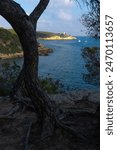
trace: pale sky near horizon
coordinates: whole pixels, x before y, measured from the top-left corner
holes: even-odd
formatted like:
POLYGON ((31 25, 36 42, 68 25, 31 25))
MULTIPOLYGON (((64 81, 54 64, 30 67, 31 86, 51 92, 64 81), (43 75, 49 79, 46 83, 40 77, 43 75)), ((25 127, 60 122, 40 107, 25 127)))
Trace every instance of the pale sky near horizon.
MULTIPOLYGON (((81 15, 87 12, 87 10, 86 6, 82 5, 81 7, 74 1, 76 0, 50 0, 50 2, 47 8, 42 15, 38 21, 37 28, 37 30, 44 31, 57 32, 55 33, 61 32, 65 32, 72 35, 85 35, 86 30, 84 26, 80 23, 80 19, 81 15)), ((27 14, 30 14, 39 1, 40 0, 14 0, 18 3, 23 7, 27 14)), ((11 28, 11 26, 7 23, 5 19, 3 19, 0 15, 0 27, 9 28, 11 28)))

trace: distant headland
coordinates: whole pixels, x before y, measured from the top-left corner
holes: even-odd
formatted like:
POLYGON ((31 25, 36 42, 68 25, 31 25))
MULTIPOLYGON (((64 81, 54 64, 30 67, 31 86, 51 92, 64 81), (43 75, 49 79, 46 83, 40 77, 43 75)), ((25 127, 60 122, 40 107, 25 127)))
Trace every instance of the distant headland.
MULTIPOLYGON (((0 28, 0 59, 15 58, 19 57, 23 57, 23 53, 21 45, 19 41, 19 39, 17 35, 13 29, 8 29, 0 28)), ((47 56, 48 54, 53 52, 53 49, 45 47, 44 45, 40 43, 42 39, 43 40, 73 40, 77 38, 75 37, 74 37, 65 33, 66 32, 62 33, 56 33, 41 31, 37 31, 37 40, 41 40, 40 41, 38 45, 38 51, 39 55, 47 56)))
POLYGON ((44 40, 73 40, 77 38, 74 36, 72 36, 64 32, 65 33, 55 33, 42 31, 38 31, 40 32, 37 32, 37 39, 44 40))

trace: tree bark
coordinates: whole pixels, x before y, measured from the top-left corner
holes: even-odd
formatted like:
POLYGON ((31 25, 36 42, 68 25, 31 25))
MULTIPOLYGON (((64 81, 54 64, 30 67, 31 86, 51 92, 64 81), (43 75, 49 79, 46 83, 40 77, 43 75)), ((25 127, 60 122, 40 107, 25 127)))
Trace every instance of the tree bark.
POLYGON ((30 16, 28 16, 25 12, 21 7, 19 7, 21 6, 12 0, 3 0, 5 1, 0 1, 0 14, 10 23, 17 34, 21 43, 23 49, 24 55, 24 62, 23 67, 17 80, 15 84, 13 94, 15 93, 16 95, 17 91, 21 91, 23 87, 23 92, 31 99, 39 118, 40 125, 42 132, 46 131, 44 136, 47 136, 48 133, 51 133, 54 127, 55 122, 53 105, 49 98, 40 88, 38 77, 38 50, 36 36, 36 24, 38 19, 45 9, 49 1, 50 0, 41 0, 40 2, 30 16), (38 15, 39 12, 39 17, 38 15))

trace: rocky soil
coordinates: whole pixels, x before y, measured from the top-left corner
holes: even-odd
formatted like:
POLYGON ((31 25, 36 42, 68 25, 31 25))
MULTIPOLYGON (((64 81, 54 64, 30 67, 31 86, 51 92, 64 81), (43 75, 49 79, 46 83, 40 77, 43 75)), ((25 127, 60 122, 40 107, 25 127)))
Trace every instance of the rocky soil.
MULTIPOLYGON (((100 118, 99 105, 99 92, 88 91, 84 91, 80 90, 82 91, 75 91, 67 93, 62 94, 50 95, 52 101, 53 100, 58 108, 57 112, 59 121, 64 124, 67 126, 65 127, 71 127, 73 132, 71 133, 66 130, 58 128, 56 128, 54 134, 51 136, 44 139, 40 139, 39 129, 39 125, 37 122, 37 117, 33 109, 32 109, 28 107, 24 109, 21 110, 23 111, 15 111, 16 110, 18 105, 17 105, 10 100, 9 97, 1 97, 0 100, 0 150, 99 150, 100 142, 99 144, 100 138, 100 133, 99 122, 100 118), (13 109, 15 113, 11 115, 13 109)), ((20 103, 21 105, 21 100, 20 103)))

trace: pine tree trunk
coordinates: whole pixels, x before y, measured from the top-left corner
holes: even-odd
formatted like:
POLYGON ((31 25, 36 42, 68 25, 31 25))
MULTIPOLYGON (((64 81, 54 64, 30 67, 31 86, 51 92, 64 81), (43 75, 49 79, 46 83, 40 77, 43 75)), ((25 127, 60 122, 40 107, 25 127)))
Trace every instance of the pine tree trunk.
POLYGON ((22 35, 20 40, 23 48, 24 54, 24 63, 23 68, 20 74, 18 81, 20 81, 20 83, 16 82, 21 86, 17 87, 26 91, 26 95, 31 99, 37 113, 41 127, 42 128, 46 128, 41 131, 43 131, 45 135, 43 136, 48 136, 45 134, 51 134, 52 130, 53 130, 55 121, 54 114, 54 108, 53 104, 50 100, 50 99, 40 88, 40 84, 38 78, 38 50, 36 37, 36 33, 35 29, 31 26, 26 26, 27 29, 21 33, 21 30, 20 33, 22 35), (47 130, 47 132, 44 132, 44 130, 47 130))
POLYGON ((21 43, 24 55, 24 62, 22 70, 15 84, 13 92, 12 95, 19 93, 23 91, 23 94, 26 94, 31 100, 33 104, 38 115, 38 120, 39 118, 41 129, 42 127, 42 132, 45 131, 45 137, 49 132, 51 133, 54 127, 55 121, 53 105, 49 98, 40 88, 38 77, 38 50, 36 36, 36 24, 38 19, 46 8, 49 2, 49 0, 40 0, 40 1, 37 6, 32 13, 28 16, 18 3, 12 0, 3 0, 5 1, 0 1, 0 15, 1 15, 10 23, 17 34, 21 43))
POLYGON ((38 78, 38 49, 37 44, 36 33, 35 29, 31 23, 26 18, 26 21, 22 24, 20 32, 18 27, 18 32, 16 28, 16 30, 23 48, 24 56, 24 62, 23 67, 17 80, 15 84, 14 89, 12 94, 19 94, 19 97, 22 91, 24 96, 25 95, 28 96, 31 100, 34 106, 38 116, 41 127, 42 132, 43 136, 47 136, 47 134, 51 134, 53 129, 54 129, 55 120, 54 113, 55 112, 54 110, 55 106, 54 105, 48 96, 41 90, 40 85, 38 78))

